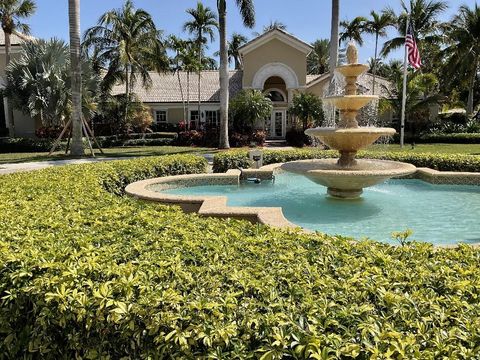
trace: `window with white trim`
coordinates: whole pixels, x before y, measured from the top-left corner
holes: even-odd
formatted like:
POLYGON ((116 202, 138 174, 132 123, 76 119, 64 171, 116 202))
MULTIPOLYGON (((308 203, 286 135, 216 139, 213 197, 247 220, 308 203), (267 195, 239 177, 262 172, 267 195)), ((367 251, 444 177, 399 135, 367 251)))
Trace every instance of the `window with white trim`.
POLYGON ((167 123, 167 111, 165 110, 156 110, 155 113, 155 121, 157 124, 162 123, 167 123))
POLYGON ((219 123, 219 111, 215 110, 214 111, 210 110, 206 110, 205 112, 206 126, 209 127, 218 127, 219 123))

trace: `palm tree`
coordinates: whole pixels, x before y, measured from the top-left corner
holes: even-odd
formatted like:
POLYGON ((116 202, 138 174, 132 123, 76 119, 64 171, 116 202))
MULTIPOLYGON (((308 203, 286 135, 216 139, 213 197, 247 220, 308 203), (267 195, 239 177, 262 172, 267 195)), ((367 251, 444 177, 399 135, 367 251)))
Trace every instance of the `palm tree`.
POLYGON ((372 94, 375 94, 376 76, 377 65, 378 57, 378 42, 380 37, 386 37, 387 35, 386 30, 390 27, 395 26, 395 21, 396 21, 394 13, 390 10, 386 9, 388 10, 383 10, 380 14, 374 11, 371 11, 371 20, 366 21, 364 29, 366 33, 375 34, 375 51, 372 71, 373 77, 372 94))
POLYGON ((125 108, 124 121, 128 121, 128 108, 131 96, 131 91, 139 77, 142 82, 142 85, 147 88, 151 86, 152 82, 149 72, 153 70, 160 72, 168 69, 169 65, 164 46, 160 39, 161 33, 156 27, 150 14, 142 9, 135 9, 132 0, 127 0, 122 8, 109 11, 100 17, 97 25, 87 30, 84 37, 84 43, 87 48, 93 48, 95 59, 99 66, 107 68, 103 84, 104 91, 108 91, 117 81, 122 81, 125 85, 125 108))
MULTIPOLYGON (((44 40, 31 40, 23 44, 20 56, 12 60, 6 71, 6 80, 5 93, 11 97, 15 108, 29 115, 34 119, 38 120, 46 127, 63 125, 75 116, 72 99, 72 83, 76 74, 71 71, 71 58, 69 46, 63 41, 58 39, 44 40)), ((81 62, 82 100, 82 114, 85 119, 91 119, 95 114, 100 93, 99 88, 101 77, 93 70, 91 61, 82 58, 81 62)))
MULTIPOLYGON (((402 11, 401 15, 397 16, 397 28, 399 36, 390 40, 385 43, 381 52, 382 56, 386 56, 392 51, 404 46, 407 17, 410 14, 410 21, 415 31, 415 36, 417 41, 417 45, 421 48, 423 43, 438 43, 441 39, 441 24, 437 19, 448 7, 447 2, 439 0, 410 0, 409 6, 402 0, 402 11)), ((386 11, 393 12, 391 9, 386 11)))
POLYGON ((337 66, 338 62, 339 35, 339 16, 340 0, 332 0, 332 7, 331 30, 330 46, 329 65, 329 69, 331 69, 330 74, 331 79, 333 80, 334 70, 337 66))
POLYGON ((198 119, 200 119, 201 113, 201 72, 203 68, 202 63, 203 46, 207 41, 206 35, 209 37, 210 41, 213 41, 215 37, 214 33, 214 29, 219 27, 218 26, 216 14, 208 7, 206 7, 199 1, 195 9, 191 8, 186 11, 187 13, 191 15, 193 19, 185 23, 183 27, 184 31, 188 31, 189 33, 194 35, 197 48, 198 56, 198 119))
POLYGON ((242 60, 239 52, 239 48, 245 44, 248 40, 245 36, 235 32, 235 33, 232 34, 231 39, 228 43, 228 59, 229 63, 233 60, 235 65, 235 69, 239 70, 243 68, 242 60))
MULTIPOLYGON (((219 148, 229 148, 228 133, 228 113, 229 91, 228 58, 226 19, 227 9, 227 0, 217 0, 217 6, 219 23, 220 45, 220 68, 219 72, 220 82, 220 127, 219 148)), ((243 23, 246 27, 251 28, 255 25, 255 13, 253 0, 236 0, 236 4, 240 11, 243 23)))
POLYGON ((82 137, 82 127, 83 123, 82 116, 82 79, 81 56, 80 29, 80 0, 69 0, 69 16, 70 38, 70 57, 71 79, 72 113, 72 136, 71 155, 76 156, 82 156, 84 152, 82 137))
POLYGON ((252 36, 257 37, 264 33, 268 32, 272 30, 278 29, 279 30, 286 31, 287 27, 287 25, 278 20, 273 20, 275 21, 269 21, 271 22, 267 25, 263 26, 262 33, 256 32, 255 31, 252 36))
POLYGON ((274 20, 276 21, 271 21, 270 24, 263 27, 263 31, 264 33, 275 29, 282 30, 286 31, 285 30, 287 29, 287 25, 278 20, 274 20))
MULTIPOLYGON (((446 99, 438 93, 439 82, 436 76, 431 73, 409 72, 407 79, 406 123, 410 125, 413 136, 420 126, 425 125, 429 120, 430 107, 435 104, 439 104, 446 99)), ((402 72, 396 74, 394 81, 395 88, 384 88, 388 95, 386 101, 389 105, 384 108, 389 108, 399 115, 402 107, 402 101, 403 83, 402 72)))
POLYGON ((183 109, 183 121, 187 122, 188 113, 187 115, 187 110, 183 88, 180 73, 184 69, 186 48, 187 48, 187 42, 179 38, 174 35, 170 35, 167 42, 169 48, 175 52, 175 55, 172 60, 173 71, 177 74, 177 78, 181 94, 183 109))
POLYGON ((367 21, 366 17, 356 17, 351 21, 345 20, 340 23, 343 29, 342 33, 340 35, 340 42, 344 42, 349 40, 357 42, 359 45, 363 45, 363 40, 362 35, 365 29, 365 25, 367 21))
POLYGON ((308 74, 322 74, 328 72, 329 66, 329 53, 330 41, 327 39, 319 39, 312 43, 313 51, 307 56, 307 70, 308 74))
MULTIPOLYGON (((30 16, 35 12, 36 8, 34 1, 30 0, 2 0, 0 3, 0 21, 5 37, 5 49, 6 67, 10 63, 11 57, 11 35, 17 31, 21 32, 23 34, 27 34, 31 31, 28 25, 22 20, 30 16)), ((13 108, 10 99, 7 99, 9 112, 8 118, 9 134, 11 138, 15 136, 14 118, 13 115, 13 108)))
POLYGON ((446 68, 450 75, 450 78, 468 83, 468 91, 467 114, 471 115, 474 110, 474 97, 475 83, 479 72, 480 58, 480 8, 476 3, 471 10, 468 6, 461 6, 458 13, 453 19, 450 28, 447 33, 449 45, 445 50, 445 53, 448 57, 446 68))

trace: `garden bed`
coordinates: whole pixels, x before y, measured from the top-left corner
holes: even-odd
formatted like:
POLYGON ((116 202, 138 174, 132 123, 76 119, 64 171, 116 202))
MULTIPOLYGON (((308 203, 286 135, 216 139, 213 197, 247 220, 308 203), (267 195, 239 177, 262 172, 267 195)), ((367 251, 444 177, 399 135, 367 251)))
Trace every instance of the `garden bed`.
POLYGON ((467 246, 450 249, 436 249, 427 243, 398 247, 366 241, 355 243, 349 239, 275 229, 242 221, 205 218, 183 213, 177 208, 148 203, 124 196, 124 185, 147 178, 205 172, 205 159, 187 156, 164 157, 65 167, 0 177, 0 339, 0 354, 7 359, 110 358, 114 359, 175 358, 273 359, 290 358, 367 358, 385 356, 392 358, 474 358, 480 351, 480 303, 480 251, 467 246))

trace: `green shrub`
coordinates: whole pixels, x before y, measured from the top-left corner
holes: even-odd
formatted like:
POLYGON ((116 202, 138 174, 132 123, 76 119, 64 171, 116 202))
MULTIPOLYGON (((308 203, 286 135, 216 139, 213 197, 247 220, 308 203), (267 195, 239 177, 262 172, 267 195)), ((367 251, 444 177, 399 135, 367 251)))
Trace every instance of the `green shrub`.
MULTIPOLYGON (((53 145, 54 141, 53 139, 45 139, 23 138, 2 138, 0 141, 0 153, 12 153, 45 152, 50 151, 53 145)), ((65 143, 62 143, 57 150, 65 150, 65 143)))
POLYGON ((279 230, 240 221, 205 218, 182 213, 179 209, 119 196, 126 183, 147 177, 202 171, 206 161, 190 156, 163 157, 46 169, 38 172, 7 175, 0 178, 0 359, 351 359, 387 358, 394 359, 473 359, 480 353, 480 268, 480 251, 467 246, 456 249, 435 249, 429 244, 414 244, 398 247, 366 241, 355 243, 343 238, 279 230))
MULTIPOLYGON (((381 152, 374 152, 362 151, 358 153, 358 158, 366 158, 390 160, 410 163, 418 167, 426 167, 442 171, 455 171, 480 172, 480 157, 468 155, 463 155, 457 154, 453 155, 447 154, 421 153, 381 152)), ((264 151, 264 165, 293 161, 298 160, 311 159, 334 158, 338 157, 338 152, 330 150, 306 149, 297 149, 293 150, 268 150, 264 151)), ((248 168, 250 165, 248 157, 248 152, 244 150, 235 150, 216 154, 213 163, 213 171, 217 173, 225 172, 229 169, 244 168, 248 168)))
POLYGON ((438 133, 433 134, 427 134, 420 137, 420 142, 427 143, 453 143, 474 144, 480 144, 480 133, 454 133, 450 134, 438 133))

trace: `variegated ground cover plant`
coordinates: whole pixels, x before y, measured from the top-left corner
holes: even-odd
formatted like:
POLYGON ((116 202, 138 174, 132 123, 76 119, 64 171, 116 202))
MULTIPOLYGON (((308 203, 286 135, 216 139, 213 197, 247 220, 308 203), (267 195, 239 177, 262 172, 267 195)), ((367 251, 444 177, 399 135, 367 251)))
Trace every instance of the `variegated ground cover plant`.
POLYGON ((451 249, 437 249, 427 244, 393 246, 367 241, 354 242, 345 238, 280 230, 239 221, 205 218, 183 213, 177 208, 139 201, 122 195, 125 184, 148 177, 205 171, 205 160, 189 156, 169 156, 158 158, 66 167, 0 177, 0 359, 475 359, 480 355, 480 251, 466 245, 451 249))

